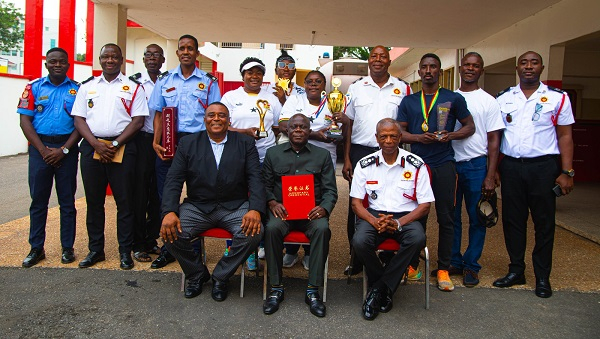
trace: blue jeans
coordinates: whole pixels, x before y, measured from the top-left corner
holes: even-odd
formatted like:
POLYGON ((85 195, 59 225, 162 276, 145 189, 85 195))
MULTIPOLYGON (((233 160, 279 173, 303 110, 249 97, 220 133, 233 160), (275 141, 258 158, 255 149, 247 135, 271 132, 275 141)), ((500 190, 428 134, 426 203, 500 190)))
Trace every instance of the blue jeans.
MULTIPOLYGON (((29 242, 32 248, 43 249, 45 241, 48 206, 54 180, 56 184, 56 190, 60 212, 60 235, 62 248, 73 248, 76 231, 76 220, 75 197, 77 182, 78 149, 76 145, 71 148, 69 154, 63 158, 59 167, 54 167, 47 164, 34 146, 29 145, 29 183, 31 200, 30 211, 30 227, 29 242)), ((44 145, 53 148, 60 148, 62 144, 43 143, 44 145)))
POLYGON ((458 176, 458 182, 456 194, 456 206, 454 216, 454 239, 452 249, 452 257, 451 262, 452 266, 461 269, 468 269, 478 272, 481 268, 478 261, 482 253, 485 240, 486 228, 478 219, 477 208, 478 201, 481 197, 482 185, 487 172, 487 157, 483 156, 467 161, 456 163, 456 169, 458 176), (469 233, 468 246, 464 254, 461 254, 462 220, 461 221, 462 202, 464 196, 465 205, 469 219, 469 233))

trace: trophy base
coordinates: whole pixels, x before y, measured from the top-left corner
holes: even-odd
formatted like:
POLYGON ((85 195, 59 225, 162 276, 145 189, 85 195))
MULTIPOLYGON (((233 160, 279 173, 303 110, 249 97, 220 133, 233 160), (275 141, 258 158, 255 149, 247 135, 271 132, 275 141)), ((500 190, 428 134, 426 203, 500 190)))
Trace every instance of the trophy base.
POLYGON ((268 137, 268 133, 265 131, 257 131, 256 134, 257 137, 260 138, 264 138, 268 137))
POLYGON ((340 133, 342 132, 330 131, 328 131, 325 133, 327 138, 332 139, 338 141, 336 140, 341 140, 343 137, 344 136, 340 133))

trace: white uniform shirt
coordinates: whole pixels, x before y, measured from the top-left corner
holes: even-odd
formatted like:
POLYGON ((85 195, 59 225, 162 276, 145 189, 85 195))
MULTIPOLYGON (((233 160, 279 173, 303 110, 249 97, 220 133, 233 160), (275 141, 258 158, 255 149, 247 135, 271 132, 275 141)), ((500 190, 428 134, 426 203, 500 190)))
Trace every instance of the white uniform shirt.
POLYGON ((400 148, 396 162, 390 166, 384 161, 381 150, 363 158, 358 162, 354 171, 351 187, 350 197, 361 199, 368 193, 369 207, 375 210, 393 213, 411 212, 420 204, 435 201, 430 182, 430 176, 428 168, 424 163, 418 168, 412 165, 406 158, 411 155, 423 163, 421 158, 400 148), (374 161, 369 165, 363 168, 360 162, 373 156, 378 157, 378 162, 374 161), (404 167, 401 166, 404 161, 404 167))
POLYGON ((90 81, 82 85, 79 90, 76 97, 72 112, 72 116, 79 116, 85 118, 88 125, 93 135, 97 137, 115 137, 120 135, 129 124, 134 116, 148 116, 149 112, 144 89, 140 86, 120 73, 111 83, 107 82, 103 75, 96 77, 90 81))
POLYGON ((349 102, 346 109, 346 115, 355 122, 353 124, 351 138, 351 143, 371 147, 379 147, 375 137, 376 129, 376 125, 382 118, 389 118, 396 119, 401 101, 405 96, 411 94, 410 86, 397 78, 390 76, 386 84, 380 88, 369 76, 360 79, 351 84, 348 90, 349 102))
POLYGON ((500 151, 504 154, 516 158, 530 158, 559 153, 556 130, 552 120, 557 119, 557 125, 570 125, 574 123, 574 117, 568 95, 550 89, 541 82, 539 88, 527 100, 519 85, 512 87, 497 98, 506 128, 504 132, 500 147, 500 151), (564 97, 564 102, 559 113, 558 111, 564 97), (510 113, 510 118, 506 118, 510 113))
MULTIPOLYGON (((138 80, 144 88, 146 100, 149 101, 151 95, 155 86, 155 83, 151 79, 146 69, 145 71, 141 72, 141 76, 138 80)), ((142 126, 141 131, 146 132, 152 134, 154 133, 153 124, 154 119, 155 111, 149 108, 149 116, 145 118, 143 128, 142 126)))
POLYGON ((265 116, 264 123, 268 136, 257 140, 256 145, 259 155, 261 164, 263 162, 267 149, 275 145, 275 135, 271 126, 278 126, 279 117, 282 107, 277 97, 268 89, 262 87, 258 95, 250 95, 244 91, 243 87, 225 93, 222 98, 222 103, 228 107, 230 114, 231 126, 238 129, 243 129, 253 127, 260 128, 260 118, 257 106, 257 100, 261 99, 265 100, 269 103, 270 107, 265 116))
MULTIPOLYGON (((282 109, 279 121, 287 121, 294 115, 299 113, 304 115, 311 119, 310 127, 312 131, 319 131, 332 125, 332 115, 328 108, 327 103, 323 103, 322 108, 319 113, 319 106, 315 106, 310 103, 305 95, 293 95, 288 98, 282 109)), ((336 150, 338 146, 334 143, 330 143, 309 139, 308 142, 316 146, 326 149, 330 152, 333 163, 335 164, 337 159, 336 150)), ((342 124, 338 124, 341 129, 342 124)))
MULTIPOLYGON (((474 134, 466 139, 458 140, 452 140, 452 144, 455 154, 455 159, 457 162, 462 161, 467 161, 482 156, 488 156, 487 148, 488 142, 487 133, 490 132, 504 129, 504 123, 503 123, 499 105, 495 99, 481 88, 474 91, 466 92, 455 90, 466 99, 468 109, 473 117, 476 129, 474 134)), ((455 130, 456 132, 463 126, 457 119, 455 130)))

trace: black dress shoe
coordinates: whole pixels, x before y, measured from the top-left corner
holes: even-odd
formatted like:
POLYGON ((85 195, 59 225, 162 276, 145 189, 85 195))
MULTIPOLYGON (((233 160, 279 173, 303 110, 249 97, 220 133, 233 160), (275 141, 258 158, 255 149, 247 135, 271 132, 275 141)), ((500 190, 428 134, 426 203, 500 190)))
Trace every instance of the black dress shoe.
POLYGON ((165 250, 163 250, 157 259, 156 259, 152 262, 151 267, 152 269, 156 269, 164 267, 168 265, 168 264, 176 261, 175 257, 173 257, 170 253, 165 250))
POLYGON ((383 294, 380 303, 380 307, 379 311, 382 313, 386 313, 390 311, 393 307, 393 296, 388 289, 388 291, 384 296, 383 294))
POLYGON ((28 268, 33 266, 37 264, 40 260, 45 259, 45 253, 44 249, 40 249, 34 248, 29 253, 22 263, 22 267, 28 268))
POLYGON ((98 252, 90 251, 86 257, 80 262, 78 266, 81 268, 87 268, 92 266, 99 262, 103 261, 105 260, 105 256, 104 252, 98 252))
POLYGON ((494 280, 493 286, 502 288, 514 286, 512 285, 521 285, 526 283, 525 276, 522 274, 513 273, 509 273, 504 277, 500 278, 495 281, 494 280))
POLYGON ((536 287, 535 292, 536 296, 540 297, 541 298, 548 298, 552 296, 552 291, 550 283, 549 278, 540 278, 536 279, 536 287))
POLYGON ((314 315, 318 317, 325 317, 326 313, 326 308, 318 292, 311 292, 313 293, 309 293, 305 294, 305 303, 310 306, 310 312, 314 315))
POLYGON ((213 278, 212 297, 214 300, 219 302, 223 301, 227 298, 228 294, 228 283, 219 281, 213 278))
POLYGON ((363 312, 363 317, 367 320, 373 320, 377 317, 379 313, 381 308, 380 304, 381 304, 382 295, 380 290, 376 288, 372 288, 369 292, 366 299, 363 304, 362 310, 363 312))
POLYGON ((351 267, 352 266, 347 266, 344 272, 345 277, 346 276, 351 275, 355 275, 361 273, 363 270, 363 266, 360 264, 356 265, 351 267))
POLYGON ((66 264, 68 264, 74 262, 75 260, 74 250, 71 248, 63 248, 62 253, 61 259, 61 263, 66 264))
POLYGON ((185 295, 184 293, 185 298, 193 298, 201 294, 202 292, 202 285, 210 279, 210 275, 206 274, 205 274, 195 279, 188 279, 187 285, 185 291, 185 295))
POLYGON ((268 314, 267 315, 275 313, 279 308, 279 304, 283 301, 284 301, 284 291, 282 290, 278 290, 272 289, 269 295, 265 301, 263 305, 263 310, 264 314, 268 314))
POLYGON ((134 267, 134 263, 131 254, 131 252, 127 252, 123 253, 120 253, 120 268, 124 270, 128 270, 133 268, 134 267))

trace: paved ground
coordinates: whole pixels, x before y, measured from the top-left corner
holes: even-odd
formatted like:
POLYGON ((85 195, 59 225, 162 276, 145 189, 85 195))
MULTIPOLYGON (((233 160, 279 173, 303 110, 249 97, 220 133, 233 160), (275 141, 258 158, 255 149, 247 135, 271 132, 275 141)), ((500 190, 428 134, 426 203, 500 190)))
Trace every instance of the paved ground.
MULTIPOLYGON (((348 286, 341 273, 347 262, 347 242, 345 234, 345 207, 347 203, 347 184, 339 177, 340 200, 332 216, 332 236, 327 318, 319 319, 311 315, 301 299, 307 273, 299 265, 286 271, 286 299, 280 311, 269 317, 261 313, 261 278, 247 277, 245 298, 240 299, 235 291, 225 303, 215 303, 208 292, 193 300, 185 300, 179 290, 180 272, 176 263, 158 271, 148 270, 149 264, 137 264, 133 271, 126 272, 115 269, 118 265, 114 224, 114 200, 107 198, 107 260, 96 269, 76 270, 76 263, 64 265, 59 264, 60 246, 58 239, 58 207, 50 210, 46 250, 48 258, 33 269, 18 268, 29 249, 27 242, 28 222, 27 156, 0 158, 3 175, 0 180, 0 239, 3 245, 0 251, 0 337, 85 337, 178 336, 189 337, 198 335, 256 337, 335 337, 394 336, 401 324, 401 336, 418 337, 447 335, 462 337, 545 337, 592 338, 600 329, 597 316, 600 310, 600 288, 595 270, 600 264, 600 244, 557 227, 552 278, 555 295, 549 299, 539 299, 533 294, 534 278, 528 257, 527 285, 507 290, 491 288, 491 281, 505 273, 508 261, 504 247, 501 226, 489 230, 482 260, 481 284, 473 289, 462 288, 460 278, 455 278, 456 290, 450 294, 436 291, 433 278, 431 310, 423 310, 423 282, 401 287, 394 298, 396 305, 391 313, 382 315, 372 323, 362 320, 360 315, 361 281, 359 276, 348 286)), ((599 218, 600 185, 578 185, 573 195, 559 199, 557 222, 565 228, 581 230, 577 233, 592 239, 600 229, 599 218)), ((78 233, 75 249, 79 260, 86 254, 85 198, 77 200, 78 216, 78 233)), ((432 267, 435 267, 437 234, 433 217, 428 226, 428 245, 432 254, 432 267)), ((223 241, 209 240, 207 244, 209 262, 214 264, 223 251, 223 241)), ((239 280, 237 275, 232 282, 232 291, 237 288, 239 280)), ((529 254, 534 234, 530 231, 529 254)), ((79 186, 78 197, 82 196, 83 186, 79 186)), ((53 197, 52 206, 57 206, 53 197)))

